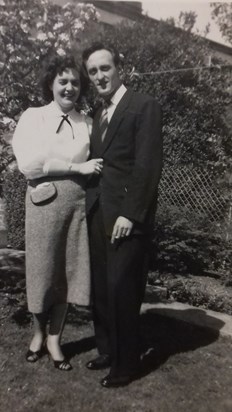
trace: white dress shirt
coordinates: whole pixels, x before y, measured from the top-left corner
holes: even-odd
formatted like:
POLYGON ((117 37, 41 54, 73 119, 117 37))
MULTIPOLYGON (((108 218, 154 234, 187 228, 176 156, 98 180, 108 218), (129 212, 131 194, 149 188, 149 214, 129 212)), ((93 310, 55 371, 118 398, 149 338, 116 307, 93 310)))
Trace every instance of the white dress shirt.
POLYGON ((107 109, 108 115, 108 123, 109 123, 112 117, 117 105, 118 105, 119 101, 120 101, 127 90, 125 86, 122 84, 116 92, 111 99, 111 102, 107 109))
POLYGON ((19 170, 25 175, 27 179, 33 179, 48 175, 52 175, 53 165, 55 165, 56 171, 60 168, 60 174, 67 174, 71 163, 81 163, 86 161, 89 155, 90 137, 92 121, 89 117, 72 110, 68 113, 71 126, 65 121, 63 123, 58 134, 56 132, 64 114, 55 102, 52 102, 45 106, 37 108, 30 108, 25 111, 20 118, 15 131, 12 142, 13 149, 18 163, 19 170))

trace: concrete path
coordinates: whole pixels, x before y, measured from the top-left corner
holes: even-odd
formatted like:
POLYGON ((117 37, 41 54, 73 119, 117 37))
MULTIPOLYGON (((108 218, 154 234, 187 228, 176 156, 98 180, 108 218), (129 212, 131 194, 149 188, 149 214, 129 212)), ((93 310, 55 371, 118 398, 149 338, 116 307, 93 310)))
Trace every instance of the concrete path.
POLYGON ((151 311, 155 313, 173 318, 189 323, 199 326, 212 329, 217 330, 221 336, 225 336, 232 337, 232 316, 225 314, 213 311, 195 307, 185 304, 177 302, 173 302, 169 303, 144 303, 142 306, 142 313, 151 311))

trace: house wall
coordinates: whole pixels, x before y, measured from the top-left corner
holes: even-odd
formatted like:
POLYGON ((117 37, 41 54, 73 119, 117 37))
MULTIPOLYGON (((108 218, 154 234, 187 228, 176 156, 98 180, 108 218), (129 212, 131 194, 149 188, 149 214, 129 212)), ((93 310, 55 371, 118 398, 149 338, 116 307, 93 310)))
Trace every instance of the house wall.
MULTIPOLYGON (((142 15, 142 3, 138 1, 118 1, 82 0, 85 2, 92 3, 96 8, 100 15, 100 22, 115 25, 126 20, 132 23, 138 20, 147 19, 150 21, 158 22, 158 20, 142 15)), ((209 57, 213 57, 214 56, 223 60, 227 64, 232 64, 232 48, 221 44, 211 40, 208 40, 208 45, 212 52, 209 57)), ((61 5, 67 4, 67 0, 49 0, 52 2, 61 5)), ((79 0, 69 0, 75 3, 79 0)))

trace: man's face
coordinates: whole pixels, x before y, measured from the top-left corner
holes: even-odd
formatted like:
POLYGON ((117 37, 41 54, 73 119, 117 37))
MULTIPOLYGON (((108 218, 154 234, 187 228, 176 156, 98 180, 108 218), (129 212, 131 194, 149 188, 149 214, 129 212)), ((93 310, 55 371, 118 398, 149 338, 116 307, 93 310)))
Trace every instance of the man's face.
POLYGON ((121 83, 119 75, 118 69, 115 65, 112 54, 108 50, 102 49, 95 52, 91 54, 86 62, 86 67, 88 75, 91 81, 94 85, 96 89, 100 96, 104 98, 111 97, 116 91, 119 87, 121 83))

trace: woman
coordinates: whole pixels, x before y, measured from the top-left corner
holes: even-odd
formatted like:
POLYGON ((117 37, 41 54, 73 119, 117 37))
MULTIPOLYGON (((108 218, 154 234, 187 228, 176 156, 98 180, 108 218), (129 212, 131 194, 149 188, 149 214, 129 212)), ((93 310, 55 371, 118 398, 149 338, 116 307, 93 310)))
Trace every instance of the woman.
POLYGON ((44 345, 52 358, 56 368, 66 371, 71 370, 72 366, 62 353, 60 342, 67 312, 68 303, 83 305, 89 305, 90 285, 89 257, 85 209, 85 182, 88 176, 94 173, 101 174, 102 166, 102 159, 87 160, 89 153, 89 137, 91 126, 90 118, 75 111, 74 106, 81 93, 80 69, 72 56, 53 56, 44 67, 42 78, 42 84, 44 96, 50 103, 45 106, 37 108, 29 108, 22 114, 13 137, 13 148, 20 170, 28 180, 28 186, 26 196, 26 276, 28 307, 33 314, 34 324, 34 335, 25 359, 29 362, 35 362, 43 355, 44 345), (50 322, 48 333, 46 338, 46 327, 48 318, 50 322))

